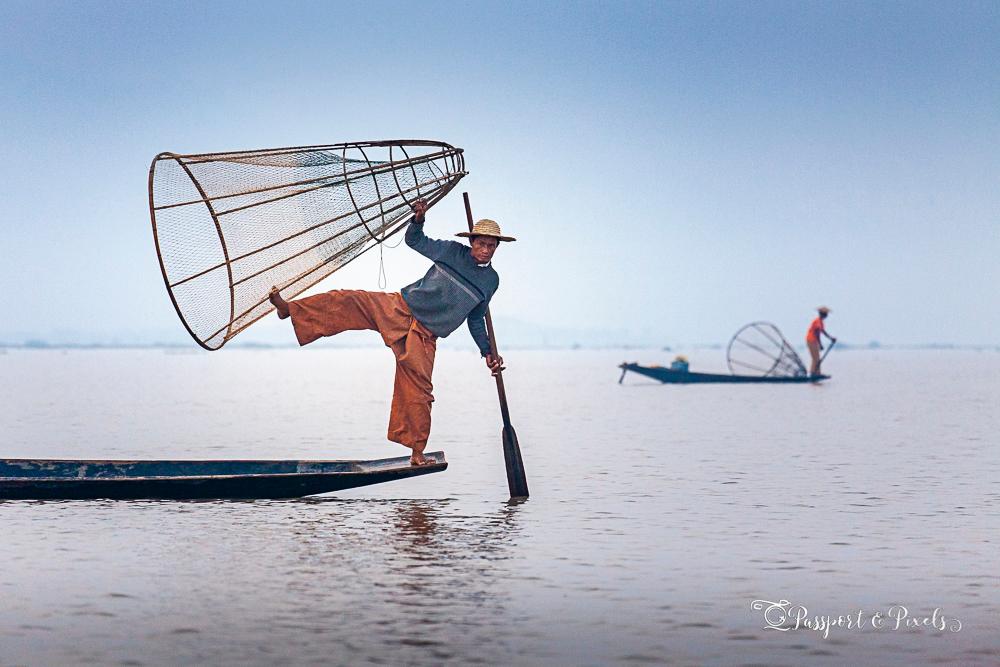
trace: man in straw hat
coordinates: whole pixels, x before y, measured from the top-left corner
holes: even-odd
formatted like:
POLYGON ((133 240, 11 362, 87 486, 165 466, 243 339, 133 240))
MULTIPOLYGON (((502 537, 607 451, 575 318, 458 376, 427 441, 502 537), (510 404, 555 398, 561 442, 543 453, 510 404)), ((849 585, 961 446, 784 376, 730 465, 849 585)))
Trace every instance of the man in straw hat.
POLYGON ((826 332, 824 325, 824 321, 831 311, 828 307, 824 306, 817 307, 818 315, 811 323, 806 336, 806 341, 811 357, 812 362, 810 369, 810 374, 815 376, 820 374, 820 362, 821 364, 820 352, 823 348, 821 341, 821 335, 825 335, 833 344, 837 340, 826 332))
POLYGON ((411 448, 411 465, 434 463, 422 455, 431 431, 432 374, 437 338, 447 336, 465 322, 488 367, 494 375, 503 369, 503 359, 492 355, 484 318, 489 302, 498 288, 499 276, 490 263, 499 243, 515 241, 512 237, 503 236, 497 223, 487 219, 477 221, 471 232, 460 232, 456 236, 469 238, 469 244, 428 238, 422 231, 428 204, 423 199, 413 202, 413 215, 405 235, 406 244, 434 262, 422 279, 393 293, 352 290, 338 290, 286 302, 275 287, 269 297, 281 320, 290 317, 300 346, 348 330, 377 330, 396 357, 395 383, 388 428, 388 439, 411 448))

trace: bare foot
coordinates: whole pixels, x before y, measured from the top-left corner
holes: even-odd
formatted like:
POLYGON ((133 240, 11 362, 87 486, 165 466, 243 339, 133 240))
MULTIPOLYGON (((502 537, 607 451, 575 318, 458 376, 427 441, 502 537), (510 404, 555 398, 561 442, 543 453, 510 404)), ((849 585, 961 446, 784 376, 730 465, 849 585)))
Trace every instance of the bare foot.
POLYGON ((276 286, 271 289, 269 296, 269 301, 275 306, 279 319, 285 319, 289 317, 289 310, 288 303, 281 297, 280 292, 276 286))
POLYGON ((432 465, 437 463, 436 460, 425 457, 422 453, 414 452, 410 458, 410 466, 417 466, 432 465))

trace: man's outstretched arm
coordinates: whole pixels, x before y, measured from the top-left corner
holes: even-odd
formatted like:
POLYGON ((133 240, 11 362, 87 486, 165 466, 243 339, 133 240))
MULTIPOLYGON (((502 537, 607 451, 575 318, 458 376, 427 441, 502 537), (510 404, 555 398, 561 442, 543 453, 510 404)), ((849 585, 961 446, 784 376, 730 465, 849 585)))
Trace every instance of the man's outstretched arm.
POLYGON ((423 226, 428 205, 424 199, 417 199, 411 206, 414 214, 405 234, 405 240, 407 245, 431 260, 436 261, 442 257, 452 242, 432 239, 424 235, 423 226))

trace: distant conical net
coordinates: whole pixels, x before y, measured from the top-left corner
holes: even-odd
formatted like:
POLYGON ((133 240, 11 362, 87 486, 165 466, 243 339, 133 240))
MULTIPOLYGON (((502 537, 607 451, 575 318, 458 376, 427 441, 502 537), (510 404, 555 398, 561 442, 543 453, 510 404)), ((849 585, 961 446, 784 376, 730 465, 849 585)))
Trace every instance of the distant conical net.
POLYGON ((755 322, 745 326, 738 331, 731 340, 727 352, 727 359, 730 371, 737 375, 749 375, 765 377, 799 377, 807 375, 807 371, 800 358, 775 325, 767 322, 755 322))
POLYGON ((432 141, 388 141, 194 155, 159 154, 151 164, 149 184, 151 216, 157 251, 166 286, 180 318, 195 340, 205 348, 215 350, 273 309, 267 297, 272 286, 278 286, 286 299, 297 295, 401 229, 411 214, 410 204, 419 197, 436 204, 465 175, 462 149, 432 141))

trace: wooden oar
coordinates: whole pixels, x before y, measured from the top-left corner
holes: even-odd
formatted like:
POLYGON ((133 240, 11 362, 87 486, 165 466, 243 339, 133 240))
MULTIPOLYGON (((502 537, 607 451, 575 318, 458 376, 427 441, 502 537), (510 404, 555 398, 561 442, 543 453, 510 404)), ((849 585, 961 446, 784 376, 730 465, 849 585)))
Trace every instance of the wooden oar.
POLYGON ((820 365, 824 361, 826 357, 832 349, 836 342, 835 340, 830 342, 820 359, 820 365))
MULTIPOLYGON (((498 369, 495 375, 503 424, 502 441, 509 490, 512 499, 527 498, 529 494, 525 473, 517 436, 511 423, 502 375, 502 370, 498 369)), ((495 358, 499 358, 490 311, 487 306, 485 318, 490 345, 491 355, 495 358)), ((469 197, 467 191, 463 195, 469 230, 471 232, 473 228, 473 219, 469 197)))

